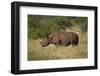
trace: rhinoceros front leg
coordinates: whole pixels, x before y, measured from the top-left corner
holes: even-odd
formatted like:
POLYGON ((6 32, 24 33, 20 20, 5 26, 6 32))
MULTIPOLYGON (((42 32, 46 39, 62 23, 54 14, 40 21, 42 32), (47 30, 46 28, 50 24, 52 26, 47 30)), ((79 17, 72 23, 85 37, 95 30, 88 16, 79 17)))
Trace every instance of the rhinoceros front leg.
POLYGON ((57 46, 55 47, 59 47, 60 44, 58 43, 54 44, 57 46))

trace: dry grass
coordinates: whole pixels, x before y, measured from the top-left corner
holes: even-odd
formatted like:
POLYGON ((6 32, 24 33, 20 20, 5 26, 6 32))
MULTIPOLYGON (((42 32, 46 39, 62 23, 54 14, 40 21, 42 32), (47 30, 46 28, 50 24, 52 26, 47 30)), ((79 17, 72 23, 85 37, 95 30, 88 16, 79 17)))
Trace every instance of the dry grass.
POLYGON ((76 32, 79 36, 79 42, 78 46, 74 47, 71 46, 73 45, 71 45, 67 47, 62 46, 56 47, 55 45, 51 44, 50 45, 46 47, 42 47, 39 42, 39 38, 38 40, 34 40, 30 39, 28 41, 28 59, 29 61, 34 60, 46 60, 61 59, 74 59, 87 58, 88 56, 88 52, 87 48, 88 50, 87 46, 88 48, 87 43, 87 33, 84 33, 80 32, 80 30, 78 28, 74 30, 73 29, 73 28, 70 29, 66 31, 71 31, 76 32))
POLYGON ((46 47, 42 47, 39 42, 39 40, 29 40, 28 43, 29 43, 28 46, 28 58, 29 62, 31 60, 46 60, 61 59, 74 59, 83 58, 87 58, 88 57, 87 44, 87 35, 85 34, 81 34, 80 36, 79 34, 80 40, 78 46, 74 47, 71 46, 71 45, 67 47, 62 46, 56 47, 55 45, 51 44, 50 45, 46 47))

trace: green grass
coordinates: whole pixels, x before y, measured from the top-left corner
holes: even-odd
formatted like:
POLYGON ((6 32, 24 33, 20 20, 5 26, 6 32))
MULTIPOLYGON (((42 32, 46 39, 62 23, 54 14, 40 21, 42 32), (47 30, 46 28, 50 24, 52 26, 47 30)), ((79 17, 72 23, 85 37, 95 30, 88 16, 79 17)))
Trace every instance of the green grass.
POLYGON ((74 47, 71 46, 73 45, 67 46, 68 47, 62 46, 56 47, 56 46, 52 44, 48 45, 50 46, 44 47, 41 46, 39 41, 41 40, 39 39, 35 40, 31 39, 28 40, 28 59, 29 61, 36 60, 48 60, 63 59, 79 59, 88 58, 88 50, 87 46, 88 48, 87 44, 88 46, 87 39, 87 33, 85 33, 79 32, 78 28, 74 30, 73 29, 73 28, 70 29, 66 31, 71 31, 76 32, 79 36, 79 42, 78 46, 74 47))

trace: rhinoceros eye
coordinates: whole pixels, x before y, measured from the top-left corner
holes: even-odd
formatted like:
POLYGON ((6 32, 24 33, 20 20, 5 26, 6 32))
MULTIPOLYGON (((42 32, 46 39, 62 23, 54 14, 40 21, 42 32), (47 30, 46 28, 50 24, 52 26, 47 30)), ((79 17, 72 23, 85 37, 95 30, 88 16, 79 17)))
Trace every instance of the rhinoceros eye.
POLYGON ((41 40, 40 43, 42 43, 41 40))

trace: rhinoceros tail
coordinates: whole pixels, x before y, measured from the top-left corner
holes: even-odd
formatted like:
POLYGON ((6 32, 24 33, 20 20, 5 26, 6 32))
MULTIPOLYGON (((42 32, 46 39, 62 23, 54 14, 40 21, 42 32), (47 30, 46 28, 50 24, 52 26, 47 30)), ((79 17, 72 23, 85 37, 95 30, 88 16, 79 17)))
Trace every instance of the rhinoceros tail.
POLYGON ((74 43, 76 46, 77 46, 79 42, 79 38, 77 34, 76 36, 76 39, 74 43))
POLYGON ((73 37, 72 44, 73 46, 77 46, 79 42, 79 38, 77 34, 74 34, 73 37))

